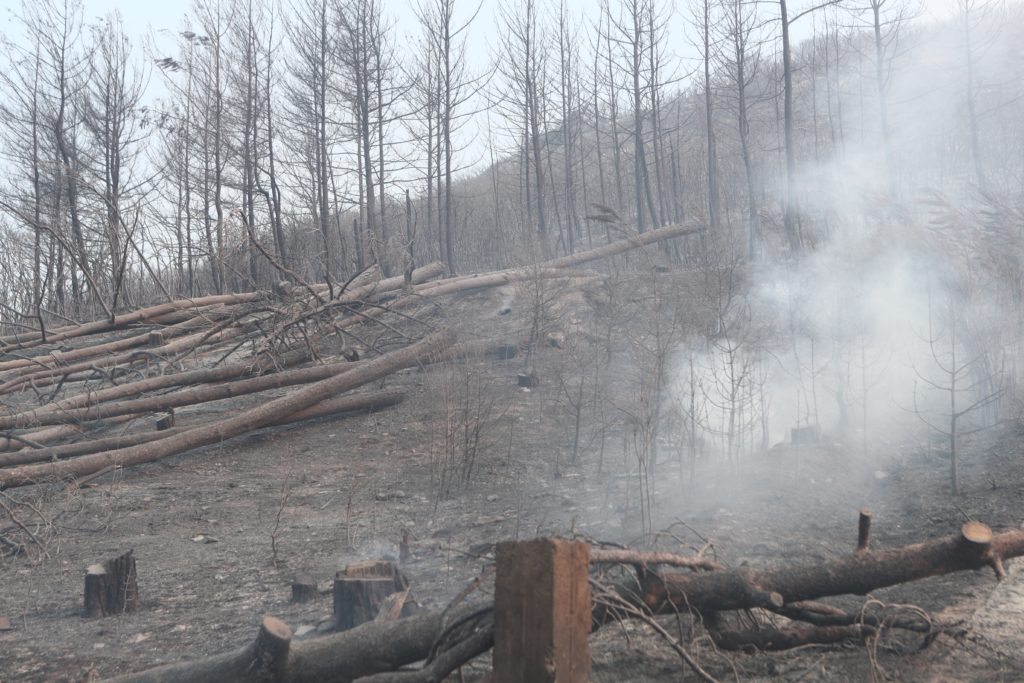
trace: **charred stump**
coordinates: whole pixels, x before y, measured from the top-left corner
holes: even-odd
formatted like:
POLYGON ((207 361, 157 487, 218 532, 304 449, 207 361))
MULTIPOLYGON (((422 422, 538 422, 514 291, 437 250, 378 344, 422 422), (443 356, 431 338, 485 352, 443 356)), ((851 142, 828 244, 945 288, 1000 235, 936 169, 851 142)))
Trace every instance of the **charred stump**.
POLYGON ((291 585, 292 591, 291 602, 295 604, 309 602, 317 599, 320 595, 318 589, 316 579, 308 574, 299 574, 294 577, 291 585))
POLYGON ((84 609, 86 617, 101 617, 133 611, 139 607, 139 598, 136 563, 132 550, 128 553, 100 564, 95 564, 88 567, 85 578, 84 599, 84 609))
MULTIPOLYGON (((334 581, 334 607, 335 629, 339 631, 347 630, 366 622, 377 620, 379 615, 390 613, 396 599, 392 598, 393 594, 408 594, 409 584, 406 578, 393 562, 383 561, 359 562, 348 565, 344 571, 338 573, 334 581)), ((405 608, 405 597, 403 597, 398 612, 402 613, 405 608)))

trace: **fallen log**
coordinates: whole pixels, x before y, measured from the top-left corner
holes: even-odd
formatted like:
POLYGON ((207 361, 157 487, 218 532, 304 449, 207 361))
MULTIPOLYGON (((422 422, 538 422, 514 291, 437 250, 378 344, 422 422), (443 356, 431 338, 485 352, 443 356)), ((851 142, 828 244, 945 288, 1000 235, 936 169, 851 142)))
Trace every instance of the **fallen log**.
MULTIPOLYGON (((59 367, 47 367, 20 374, 16 372, 16 376, 0 384, 0 394, 6 393, 23 385, 44 386, 55 383, 60 378, 78 372, 124 364, 129 364, 138 357, 139 351, 110 355, 104 358, 86 360, 59 367)), ((150 357, 170 357, 194 350, 201 346, 211 345, 223 341, 237 341, 242 330, 229 327, 215 332, 202 331, 182 337, 156 348, 147 350, 146 355, 150 357)), ((252 327, 251 322, 245 327, 252 327)))
MULTIPOLYGON (((113 353, 140 346, 150 345, 155 330, 150 330, 141 334, 133 335, 99 344, 89 345, 67 351, 54 350, 46 354, 0 362, 0 373, 7 373, 13 370, 32 367, 52 367, 90 357, 113 353)), ((202 318, 191 315, 170 325, 162 325, 159 329, 164 341, 204 326, 223 315, 211 317, 209 313, 204 313, 202 318)), ((161 318, 161 324, 165 320, 161 318)))
POLYGON ((113 425, 121 424, 133 420, 135 416, 127 415, 84 426, 80 425, 56 425, 15 435, 10 433, 0 434, 0 452, 19 451, 23 450, 25 445, 25 439, 43 446, 68 438, 76 436, 113 425))
MULTIPOLYGON (((196 427, 192 425, 171 428, 166 430, 133 433, 40 449, 23 449, 9 454, 0 454, 0 468, 63 459, 149 443, 183 433, 196 427)), ((397 404, 404 400, 405 393, 395 388, 339 397, 325 401, 303 410, 280 418, 266 426, 277 426, 339 414, 377 410, 397 404)))
POLYGON ((663 240, 704 232, 705 228, 702 224, 673 224, 645 232, 633 235, 627 238, 600 247, 554 259, 539 265, 551 268, 569 268, 605 258, 634 249, 651 245, 663 240))
MULTIPOLYGON (((402 666, 427 658, 438 637, 445 632, 449 624, 456 623, 479 611, 479 605, 468 605, 445 612, 433 612, 394 621, 372 621, 342 632, 311 640, 294 643, 288 648, 280 647, 276 656, 273 678, 253 678, 252 664, 263 660, 256 656, 260 635, 256 642, 234 651, 190 662, 175 664, 110 679, 112 683, 178 683, 185 680, 194 683, 249 683, 253 681, 268 681, 294 683, 347 683, 376 673, 393 671, 402 666)), ((285 640, 290 633, 282 622, 272 617, 264 617, 264 625, 271 619, 271 628, 285 640)))
MULTIPOLYGON (((266 292, 252 292, 248 293, 215 295, 191 299, 181 299, 141 309, 128 313, 115 316, 113 320, 105 319, 79 325, 69 325, 49 331, 45 337, 45 342, 50 344, 65 341, 73 338, 122 329, 130 325, 156 319, 166 314, 186 309, 196 309, 213 305, 247 303, 261 300, 267 297, 266 292)), ((32 335, 19 337, 15 336, 0 338, 0 343, 5 351, 28 348, 42 344, 42 336, 37 332, 32 335)))
POLYGON ((590 560, 591 564, 603 564, 607 563, 622 564, 647 565, 657 564, 706 570, 708 571, 725 569, 724 565, 710 558, 699 556, 684 556, 667 552, 642 552, 629 549, 609 548, 595 548, 591 550, 590 560))
MULTIPOLYGON (((403 289, 405 285, 405 279, 403 275, 383 279, 367 284, 353 287, 341 293, 335 297, 334 302, 351 303, 361 300, 378 298, 380 295, 403 289)), ((441 262, 433 262, 414 270, 412 274, 412 284, 421 284, 446 272, 446 268, 441 262)), ((313 287, 321 292, 327 291, 327 285, 317 285, 313 287)))
POLYGON ((865 623, 839 626, 802 626, 779 629, 729 631, 711 631, 713 641, 718 648, 729 651, 779 651, 812 644, 830 644, 848 641, 862 642, 878 633, 876 628, 865 623))
POLYGON ((776 568, 758 569, 747 567, 697 574, 647 572, 640 580, 640 595, 644 604, 654 611, 694 609, 699 612, 744 609, 758 607, 777 608, 790 603, 846 594, 864 595, 879 589, 928 577, 971 569, 993 567, 998 578, 1003 560, 1024 555, 1024 531, 1013 531, 994 535, 988 527, 976 522, 967 522, 958 534, 935 540, 886 550, 860 550, 843 557, 822 561, 784 565, 776 568))
POLYGON ((471 289, 498 286, 534 278, 550 279, 570 275, 564 270, 570 268, 628 251, 650 245, 662 240, 703 232, 703 226, 677 224, 667 226, 623 239, 601 247, 538 263, 534 266, 519 267, 498 271, 461 276, 426 283, 413 289, 414 293, 421 296, 438 296, 471 289))
POLYGON ((251 375, 259 375, 281 368, 286 368, 308 360, 310 356, 305 349, 283 354, 276 358, 264 358, 256 361, 210 368, 204 368, 165 375, 161 375, 102 389, 97 391, 84 392, 38 408, 0 417, 0 429, 12 429, 51 424, 62 424, 76 421, 59 419, 52 421, 54 415, 67 415, 69 410, 135 396, 148 392, 177 387, 236 379, 251 375))
POLYGON ((83 456, 72 460, 36 465, 27 465, 0 471, 0 489, 33 484, 49 478, 81 477, 111 465, 123 467, 151 461, 222 441, 268 425, 285 416, 298 412, 337 395, 386 376, 401 369, 424 362, 433 356, 439 355, 452 346, 456 336, 449 330, 433 334, 410 346, 361 364, 349 371, 320 381, 221 421, 197 427, 151 443, 83 456))
POLYGON ((414 295, 423 296, 441 296, 474 289, 495 287, 536 278, 547 279, 569 276, 564 270, 656 243, 663 240, 703 232, 703 226, 686 224, 676 224, 639 234, 593 249, 539 263, 533 266, 519 267, 498 271, 461 276, 429 282, 413 288, 414 295))
MULTIPOLYGON (((270 368, 270 363, 251 365, 244 364, 193 371, 151 378, 133 383, 108 388, 86 395, 81 395, 35 410, 0 417, 0 430, 17 427, 72 424, 129 415, 137 415, 232 398, 264 391, 311 383, 332 377, 357 367, 361 361, 324 364, 260 375, 252 378, 191 388, 163 395, 116 402, 100 403, 104 399, 186 384, 236 378, 270 368), (75 408, 74 403, 88 402, 87 407, 75 408), (88 401, 89 397, 99 400, 88 401)), ((433 360, 442 361, 477 355, 508 359, 515 356, 516 350, 512 344, 483 340, 456 344, 431 359, 425 359, 424 364, 433 360)), ((309 358, 306 351, 295 351, 282 357, 275 363, 283 368, 309 358)))
POLYGON ((171 393, 72 409, 41 411, 35 415, 38 425, 73 424, 124 415, 156 412, 174 408, 239 397, 249 394, 303 384, 308 384, 341 374, 357 367, 357 363, 341 362, 289 370, 266 374, 255 377, 183 389, 171 393))

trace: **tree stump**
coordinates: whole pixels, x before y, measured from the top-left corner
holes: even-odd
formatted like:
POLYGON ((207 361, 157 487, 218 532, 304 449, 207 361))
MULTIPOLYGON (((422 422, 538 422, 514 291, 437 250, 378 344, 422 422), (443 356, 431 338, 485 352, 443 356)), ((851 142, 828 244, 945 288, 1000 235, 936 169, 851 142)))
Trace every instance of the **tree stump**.
POLYGON ((165 415, 158 419, 156 423, 156 431, 162 431, 173 428, 175 425, 175 414, 173 408, 170 408, 165 415))
POLYGON ((804 427, 791 428, 791 443, 794 445, 809 444, 818 444, 821 440, 820 430, 818 425, 811 425, 804 427))
POLYGON ((528 370, 518 374, 517 379, 518 386, 524 388, 533 388, 539 386, 539 378, 534 369, 528 369, 528 370))
POLYGON ((402 563, 407 563, 412 557, 410 546, 410 535, 408 529, 403 530, 402 537, 399 547, 399 561, 402 563))
POLYGON ((320 596, 315 578, 308 574, 299 574, 294 577, 291 585, 292 589, 291 603, 303 603, 315 600, 320 596))
POLYGON ((866 552, 869 550, 872 515, 871 509, 865 507, 860 510, 858 525, 858 540, 856 548, 856 552, 866 552))
POLYGON ((406 592, 410 583, 393 562, 383 561, 368 561, 348 565, 344 571, 338 573, 334 581, 334 607, 335 629, 341 631, 349 629, 366 622, 375 620, 388 603, 388 599, 392 594, 406 592))
POLYGON ((339 575, 334 580, 334 604, 335 628, 339 631, 347 630, 366 622, 374 620, 388 597, 394 592, 394 583, 392 579, 381 577, 370 577, 356 578, 339 575))
POLYGON ((86 617, 101 617, 133 611, 139 607, 136 563, 132 550, 122 556, 109 560, 102 564, 95 564, 88 567, 85 578, 84 609, 86 617))

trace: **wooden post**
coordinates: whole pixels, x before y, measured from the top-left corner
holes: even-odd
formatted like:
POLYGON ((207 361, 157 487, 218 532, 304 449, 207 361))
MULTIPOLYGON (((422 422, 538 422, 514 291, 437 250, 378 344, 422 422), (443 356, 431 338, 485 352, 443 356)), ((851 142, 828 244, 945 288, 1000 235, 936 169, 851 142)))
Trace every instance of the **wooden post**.
POLYGON ((588 637, 591 630, 591 609, 588 568, 590 544, 554 539, 537 539, 532 541, 499 543, 497 547, 497 569, 495 589, 495 643, 493 655, 493 683, 587 683, 590 664, 588 637))

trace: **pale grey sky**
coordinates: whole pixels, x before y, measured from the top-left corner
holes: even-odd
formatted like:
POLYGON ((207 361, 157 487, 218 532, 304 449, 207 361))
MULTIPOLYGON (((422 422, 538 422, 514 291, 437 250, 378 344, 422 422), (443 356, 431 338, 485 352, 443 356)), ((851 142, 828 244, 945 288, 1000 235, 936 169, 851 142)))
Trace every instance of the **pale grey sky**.
MULTIPOLYGON (((85 19, 88 23, 116 9, 120 10, 128 30, 136 42, 151 31, 175 30, 181 25, 182 17, 188 12, 191 2, 184 0, 149 1, 125 0, 83 0, 85 19)), ((480 12, 475 24, 470 46, 474 61, 485 58, 496 33, 495 25, 498 19, 498 7, 516 0, 482 0, 480 12)), ((410 0, 385 0, 387 11, 396 21, 399 32, 407 36, 416 32, 416 25, 410 0)), ((956 0, 916 0, 921 9, 920 20, 943 18, 952 14, 956 0)), ((7 32, 12 31, 11 12, 20 9, 21 0, 0 0, 0 30, 7 32)), ((580 17, 590 17, 596 14, 598 5, 597 0, 567 0, 571 12, 580 17)), ((672 34, 673 43, 681 44, 688 41, 682 32, 686 10, 676 12, 677 17, 672 34)), ((476 0, 465 0, 456 5, 465 15, 477 6, 476 0)), ((558 0, 551 0, 546 3, 542 0, 540 6, 553 14, 557 11, 558 0)), ((794 12, 811 2, 791 2, 794 12)), ((810 29, 810 21, 802 20, 808 28, 799 27, 801 34, 810 29)), ((683 8, 687 0, 675 0, 676 7, 683 8)))

